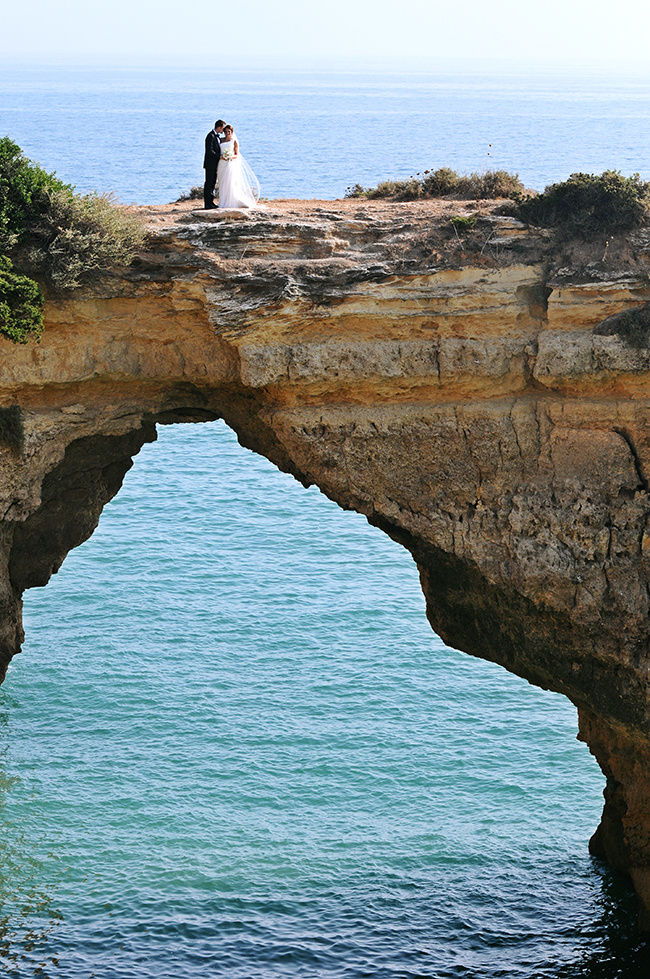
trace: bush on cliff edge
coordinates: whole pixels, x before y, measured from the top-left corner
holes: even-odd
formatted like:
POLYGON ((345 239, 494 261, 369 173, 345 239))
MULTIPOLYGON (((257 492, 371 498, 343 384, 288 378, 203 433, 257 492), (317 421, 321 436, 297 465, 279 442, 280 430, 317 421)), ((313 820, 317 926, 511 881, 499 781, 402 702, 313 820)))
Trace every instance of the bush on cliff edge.
POLYGON ((518 201, 517 216, 531 224, 550 227, 564 227, 570 232, 612 232, 629 230, 644 223, 650 214, 650 183, 641 180, 638 174, 626 178, 618 171, 608 170, 599 175, 574 172, 566 181, 547 186, 543 193, 518 201))
POLYGON ((0 331, 16 342, 25 342, 31 336, 39 340, 42 329, 42 296, 36 282, 27 276, 36 276, 56 291, 77 288, 97 274, 112 267, 129 264, 136 249, 144 240, 144 230, 140 222, 117 208, 110 196, 94 194, 77 195, 74 189, 26 158, 16 143, 6 137, 0 139, 0 256, 5 256, 0 275, 0 331), (14 272, 6 257, 12 258, 22 275, 14 272))
POLYGON ((444 167, 434 171, 427 170, 422 173, 403 181, 384 181, 373 188, 365 188, 359 184, 347 189, 345 197, 351 198, 410 200, 436 198, 451 196, 463 199, 484 199, 513 198, 526 192, 518 174, 511 174, 506 171, 488 171, 483 174, 460 175, 450 168, 444 167))
POLYGON ((48 205, 45 211, 34 216, 25 235, 23 253, 29 269, 44 278, 58 291, 76 288, 91 280, 93 275, 115 266, 129 265, 137 247, 143 240, 144 232, 141 224, 118 209, 109 195, 90 194, 81 196, 64 189, 48 191, 48 205))

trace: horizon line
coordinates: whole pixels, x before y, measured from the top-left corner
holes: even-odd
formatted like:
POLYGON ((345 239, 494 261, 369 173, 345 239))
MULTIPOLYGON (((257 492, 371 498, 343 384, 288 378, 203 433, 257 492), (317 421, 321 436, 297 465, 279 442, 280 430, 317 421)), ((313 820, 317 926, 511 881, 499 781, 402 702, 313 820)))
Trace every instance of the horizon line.
POLYGON ((212 62, 198 60, 189 55, 154 55, 143 52, 121 55, 109 52, 98 54, 65 53, 45 55, 32 52, 17 53, 14 49, 10 54, 1 52, 3 63, 0 71, 24 68, 32 69, 107 70, 146 70, 209 71, 217 74, 237 72, 269 72, 356 73, 390 70, 401 73, 426 74, 454 72, 485 74, 515 73, 534 74, 584 73, 602 75, 615 68, 621 75, 650 75, 650 66, 646 60, 587 58, 549 58, 451 55, 418 57, 394 55, 358 57, 346 55, 311 57, 256 57, 247 62, 238 57, 230 64, 222 62, 217 68, 212 62))

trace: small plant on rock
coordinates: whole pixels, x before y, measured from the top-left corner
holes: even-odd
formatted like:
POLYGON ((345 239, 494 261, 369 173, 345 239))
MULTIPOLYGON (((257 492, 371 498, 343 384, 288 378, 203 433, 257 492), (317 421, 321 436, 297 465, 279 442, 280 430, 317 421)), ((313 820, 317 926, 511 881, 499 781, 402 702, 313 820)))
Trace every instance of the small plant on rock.
POLYGON ((40 215, 46 212, 49 206, 49 193, 54 192, 67 191, 72 194, 72 188, 58 179, 55 174, 49 174, 37 164, 27 159, 23 154, 19 146, 8 137, 0 138, 0 250, 5 252, 15 246, 24 236, 31 223, 40 215))
POLYGON ((450 219, 451 225, 457 230, 470 230, 474 228, 476 224, 476 216, 455 216, 450 219))
POLYGON ((517 174, 511 174, 506 171, 488 171, 483 174, 460 175, 450 168, 445 167, 434 171, 427 171, 403 181, 383 181, 374 188, 365 188, 359 184, 346 190, 346 197, 364 197, 368 199, 378 199, 413 200, 423 198, 455 197, 461 199, 483 199, 514 198, 525 194, 525 188, 517 174))
POLYGON ((204 190, 203 186, 196 185, 192 187, 187 193, 183 192, 178 199, 177 203, 195 200, 203 200, 204 194, 204 190))
POLYGON ((457 194, 459 179, 457 172, 448 167, 444 167, 426 174, 423 180, 423 190, 426 196, 437 198, 457 194))

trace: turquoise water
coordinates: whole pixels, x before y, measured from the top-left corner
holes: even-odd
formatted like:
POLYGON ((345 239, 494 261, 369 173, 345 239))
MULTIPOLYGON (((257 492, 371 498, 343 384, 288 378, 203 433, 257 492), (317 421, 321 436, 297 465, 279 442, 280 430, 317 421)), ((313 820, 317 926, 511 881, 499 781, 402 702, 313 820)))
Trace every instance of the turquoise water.
MULTIPOLYGON (((586 844, 601 815, 603 778, 576 734, 575 711, 568 702, 443 645, 426 623, 416 571, 408 554, 377 531, 240 447, 223 424, 162 428, 159 442, 145 447, 91 540, 72 553, 48 586, 25 595, 26 643, 0 691, 0 961, 9 975, 110 979, 321 977, 631 979, 647 975, 648 947, 635 935, 635 901, 625 882, 589 857, 586 844)), ((268 196, 336 197, 357 180, 367 184, 443 163, 464 170, 506 166, 538 188, 577 169, 617 168, 650 178, 649 80, 600 76, 455 73, 304 73, 59 70, 0 68, 0 124, 30 155, 80 188, 115 191, 123 200, 164 203, 199 181, 203 134, 217 113, 232 119, 268 196)))
POLYGON ((575 711, 564 698, 538 690, 490 664, 446 648, 429 628, 411 556, 376 530, 241 447, 223 423, 162 428, 159 442, 145 447, 92 539, 72 553, 47 588, 27 593, 25 620, 28 639, 0 692, 4 781, 3 849, 8 858, 9 953, 26 955, 9 974, 26 975, 40 962, 48 975, 120 977, 423 976, 629 976, 643 951, 633 932, 633 899, 618 880, 588 857, 586 843, 600 816, 602 776, 576 735, 575 711))

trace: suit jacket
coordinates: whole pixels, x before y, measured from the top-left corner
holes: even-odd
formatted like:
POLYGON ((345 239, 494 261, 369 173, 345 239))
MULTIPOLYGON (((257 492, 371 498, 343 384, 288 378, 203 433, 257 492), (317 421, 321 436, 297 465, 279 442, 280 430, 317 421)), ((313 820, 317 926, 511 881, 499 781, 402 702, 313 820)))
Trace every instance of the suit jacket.
POLYGON ((212 129, 207 135, 205 139, 205 152, 203 165, 204 169, 211 167, 216 168, 220 158, 221 152, 220 144, 218 136, 212 129))

